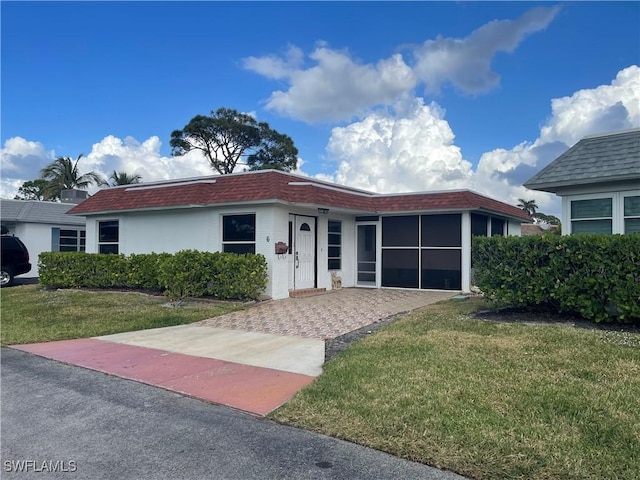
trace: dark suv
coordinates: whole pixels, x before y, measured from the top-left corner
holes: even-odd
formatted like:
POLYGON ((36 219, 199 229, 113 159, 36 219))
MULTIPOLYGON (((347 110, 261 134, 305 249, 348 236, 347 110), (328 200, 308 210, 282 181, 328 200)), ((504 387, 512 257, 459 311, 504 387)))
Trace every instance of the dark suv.
POLYGON ((29 272, 31 269, 31 265, 29 262, 29 253, 23 242, 17 237, 6 235, 0 235, 1 247, 1 260, 0 287, 10 286, 13 282, 15 276, 29 272))

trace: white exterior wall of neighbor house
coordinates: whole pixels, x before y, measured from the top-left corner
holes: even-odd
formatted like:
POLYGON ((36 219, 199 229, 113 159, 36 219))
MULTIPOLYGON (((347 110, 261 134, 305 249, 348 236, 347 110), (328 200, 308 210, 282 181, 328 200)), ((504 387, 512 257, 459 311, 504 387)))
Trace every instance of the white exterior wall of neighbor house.
POLYGON ((20 276, 23 278, 33 278, 39 276, 38 263, 39 255, 44 252, 52 252, 52 230, 55 228, 66 230, 73 230, 75 231, 84 230, 84 226, 78 225, 67 225, 40 223, 15 223, 9 225, 9 234, 19 237, 28 249, 30 258, 30 262, 32 266, 31 271, 20 276))
MULTIPOLYGON (((54 227, 60 228, 60 225, 33 223, 17 223, 9 228, 10 234, 19 237, 26 247, 29 252, 30 262, 32 266, 31 271, 25 274, 21 275, 21 278, 31 278, 39 276, 38 269, 38 260, 40 253, 51 251, 51 232, 54 227)), ((68 229, 77 229, 81 227, 73 226, 68 229)))
POLYGON ((614 187, 606 184, 575 187, 557 192, 562 199, 562 234, 567 235, 572 234, 571 202, 576 201, 611 198, 612 202, 612 234, 625 234, 624 215, 624 198, 629 197, 640 196, 640 190, 637 183, 628 182, 630 183, 620 184, 614 187))
POLYGON ((508 223, 508 236, 521 236, 521 223, 513 221, 514 220, 509 220, 508 223))

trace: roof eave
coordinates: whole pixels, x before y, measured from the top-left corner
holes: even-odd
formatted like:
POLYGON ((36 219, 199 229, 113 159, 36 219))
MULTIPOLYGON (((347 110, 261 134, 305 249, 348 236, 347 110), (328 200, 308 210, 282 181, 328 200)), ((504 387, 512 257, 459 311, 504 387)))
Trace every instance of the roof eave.
POLYGON ((523 186, 531 190, 543 191, 551 193, 555 193, 560 189, 582 185, 591 185, 627 181, 640 180, 640 174, 634 174, 612 176, 610 177, 602 177, 579 180, 568 180, 556 182, 524 183, 523 186))

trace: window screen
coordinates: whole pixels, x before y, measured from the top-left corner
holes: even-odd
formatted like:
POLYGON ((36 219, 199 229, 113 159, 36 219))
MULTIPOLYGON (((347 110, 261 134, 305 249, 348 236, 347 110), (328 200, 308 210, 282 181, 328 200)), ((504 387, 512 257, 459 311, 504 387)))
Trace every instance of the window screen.
POLYGON ((422 247, 456 247, 461 246, 461 240, 462 236, 461 229, 461 214, 447 214, 443 215, 422 215, 422 247))
POLYGON ((415 247, 419 246, 419 215, 409 216, 384 217, 382 221, 382 247, 401 247, 410 246, 415 247))

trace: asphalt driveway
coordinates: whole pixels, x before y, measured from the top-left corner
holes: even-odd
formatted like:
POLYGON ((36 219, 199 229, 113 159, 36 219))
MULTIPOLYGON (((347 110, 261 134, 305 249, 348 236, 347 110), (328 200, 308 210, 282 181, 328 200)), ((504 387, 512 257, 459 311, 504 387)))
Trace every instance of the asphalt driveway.
POLYGON ((140 480, 171 479, 259 480, 280 479, 428 479, 453 480, 462 477, 343 441, 281 425, 227 408, 210 404, 165 390, 49 360, 12 349, 1 348, 1 413, 2 427, 1 450, 3 479, 133 479, 140 480))

